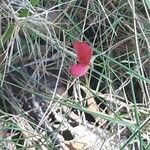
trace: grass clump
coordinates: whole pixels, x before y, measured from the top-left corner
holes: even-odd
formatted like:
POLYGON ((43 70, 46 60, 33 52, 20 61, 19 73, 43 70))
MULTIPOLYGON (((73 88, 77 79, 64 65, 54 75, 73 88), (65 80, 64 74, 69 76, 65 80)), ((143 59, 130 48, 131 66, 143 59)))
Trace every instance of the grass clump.
MULTIPOLYGON (((29 0, 25 1, 15 0, 0 1, 0 68, 0 133, 1 139, 0 144, 2 148, 27 149, 31 148, 52 149, 60 149, 61 147, 68 146, 62 132, 64 128, 71 131, 74 125, 78 126, 81 125, 88 126, 90 123, 94 128, 100 128, 108 132, 112 135, 118 135, 120 140, 124 139, 120 145, 118 144, 119 149, 149 149, 150 125, 150 73, 149 69, 150 63, 150 15, 149 13, 150 5, 148 0, 138 1, 119 1, 115 0, 111 1, 89 0, 85 1, 71 0, 45 1, 47 0, 29 0), (72 42, 76 40, 85 41, 90 45, 94 52, 91 62, 91 66, 88 74, 78 79, 74 79, 68 72, 70 67, 74 62, 76 57, 72 48, 72 42)), ((99 148, 103 148, 103 144, 99 148)))

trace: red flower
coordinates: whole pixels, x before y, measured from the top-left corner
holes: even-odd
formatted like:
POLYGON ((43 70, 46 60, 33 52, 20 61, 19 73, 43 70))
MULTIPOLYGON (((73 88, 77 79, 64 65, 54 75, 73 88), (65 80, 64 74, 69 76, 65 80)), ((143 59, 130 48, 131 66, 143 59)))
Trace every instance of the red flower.
POLYGON ((85 75, 88 70, 90 66, 90 60, 92 56, 93 52, 90 46, 85 42, 75 41, 73 44, 73 48, 74 48, 77 55, 77 58, 79 62, 78 64, 73 64, 71 68, 70 69, 70 74, 75 77, 79 77, 85 75))

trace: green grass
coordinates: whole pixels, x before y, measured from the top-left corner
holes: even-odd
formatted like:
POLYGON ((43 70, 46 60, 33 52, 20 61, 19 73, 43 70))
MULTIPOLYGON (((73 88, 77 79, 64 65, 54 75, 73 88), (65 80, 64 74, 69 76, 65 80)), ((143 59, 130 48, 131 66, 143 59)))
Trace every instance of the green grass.
POLYGON ((24 2, 18 0, 14 1, 8 0, 6 1, 2 0, 0 3, 0 81, 0 145, 3 148, 11 146, 15 149, 24 149, 40 147, 42 149, 52 149, 57 145, 54 145, 54 139, 57 139, 57 135, 62 126, 67 122, 68 127, 67 117, 73 109, 77 111, 80 118, 81 123, 86 126, 85 115, 89 114, 100 120, 98 126, 105 130, 107 130, 113 135, 122 135, 124 130, 128 131, 124 135, 126 139, 119 149, 131 148, 132 149, 148 150, 150 142, 150 78, 150 18, 150 4, 149 0, 137 1, 110 1, 90 0, 84 1, 70 0, 72 1, 64 0, 49 1, 43 0, 32 0, 24 2), (86 77, 75 79, 68 72, 71 65, 75 62, 76 56, 71 43, 76 40, 87 41, 93 49, 94 53, 91 62, 91 67, 86 77), (52 130, 44 127, 45 123, 49 125, 48 118, 51 113, 61 116, 63 120, 55 131, 56 137, 52 140, 51 136, 43 131, 52 130), (39 107, 32 108, 30 101, 33 100, 43 102, 46 106, 42 115, 35 119, 31 113, 40 111, 39 107), (100 110, 92 110, 84 104, 91 96, 96 102, 100 110))

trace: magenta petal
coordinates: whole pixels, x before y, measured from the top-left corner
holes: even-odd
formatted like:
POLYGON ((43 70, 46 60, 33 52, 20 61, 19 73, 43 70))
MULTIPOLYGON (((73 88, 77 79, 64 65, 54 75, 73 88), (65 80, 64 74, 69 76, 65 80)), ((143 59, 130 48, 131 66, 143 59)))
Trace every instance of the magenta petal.
POLYGON ((70 74, 75 77, 79 77, 85 75, 89 68, 89 65, 79 64, 74 64, 70 69, 70 74))
POLYGON ((91 57, 92 57, 93 51, 89 45, 85 42, 78 41, 74 41, 73 44, 73 48, 74 48, 77 55, 77 60, 78 58, 79 63, 84 64, 85 64, 89 65, 91 57))

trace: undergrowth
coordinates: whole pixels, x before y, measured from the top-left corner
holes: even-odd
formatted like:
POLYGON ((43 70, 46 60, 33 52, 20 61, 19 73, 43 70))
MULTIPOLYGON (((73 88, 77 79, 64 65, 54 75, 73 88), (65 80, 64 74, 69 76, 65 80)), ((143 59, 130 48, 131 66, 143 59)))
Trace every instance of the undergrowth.
MULTIPOLYGON (((61 124, 65 124, 66 117, 70 111, 76 110, 79 117, 82 118, 80 123, 86 126, 87 122, 106 130, 113 134, 123 135, 126 139, 120 147, 121 150, 127 148, 145 150, 150 148, 150 68, 150 0, 137 1, 97 0, 68 0, 58 0, 54 1, 38 0, 2 0, 0 4, 0 100, 0 147, 10 149, 27 149, 31 148, 35 149, 40 147, 42 149, 55 149, 57 145, 57 138, 61 124), (90 70, 86 76, 76 79, 71 76, 68 71, 70 67, 75 61, 76 56, 72 47, 72 42, 76 40, 85 41, 90 45, 94 52, 91 62, 90 70), (59 115, 63 118, 58 128, 53 131, 52 127, 47 127, 44 123, 50 124, 46 120, 52 112, 57 113, 59 108, 59 115), (86 102, 89 98, 93 98, 96 103, 98 110, 87 106, 86 102), (87 118, 87 114, 93 117, 94 121, 87 118), (62 114, 61 109, 65 108, 66 112, 62 114)), ((49 119, 53 122, 52 115, 49 119)))

